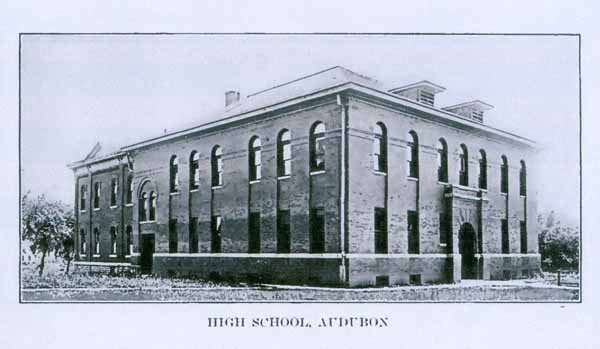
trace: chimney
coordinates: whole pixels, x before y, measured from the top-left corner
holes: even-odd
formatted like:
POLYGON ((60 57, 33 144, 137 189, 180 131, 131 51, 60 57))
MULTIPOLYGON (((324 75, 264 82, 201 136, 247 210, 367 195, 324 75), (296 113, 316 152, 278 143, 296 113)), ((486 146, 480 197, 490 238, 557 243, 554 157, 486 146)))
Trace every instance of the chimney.
POLYGON ((467 102, 456 105, 445 107, 441 109, 467 118, 479 123, 483 123, 484 112, 493 108, 493 106, 479 100, 475 100, 473 101, 467 102))
POLYGON ((435 99, 435 94, 445 91, 444 87, 437 85, 426 80, 423 81, 399 87, 389 90, 390 93, 414 100, 418 102, 429 106, 434 107, 435 99))
POLYGON ((240 99, 240 92, 231 90, 232 91, 227 91, 225 94, 225 105, 226 107, 239 101, 240 99))

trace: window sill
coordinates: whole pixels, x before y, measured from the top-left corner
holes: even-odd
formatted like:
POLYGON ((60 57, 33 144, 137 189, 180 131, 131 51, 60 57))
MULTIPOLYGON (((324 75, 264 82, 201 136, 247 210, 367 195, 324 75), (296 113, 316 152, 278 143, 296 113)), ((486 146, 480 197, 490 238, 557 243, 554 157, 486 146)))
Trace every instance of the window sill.
POLYGON ((505 196, 507 197, 508 195, 508 193, 505 193, 501 192, 500 195, 505 196))
POLYGON ((409 177, 411 176, 407 177, 407 180, 414 181, 419 181, 419 178, 415 177, 409 177))
POLYGON ((485 193, 486 193, 489 191, 485 188, 479 188, 479 190, 485 193))
POLYGON ((528 196, 526 195, 522 195, 521 193, 520 197, 522 198, 526 198, 528 196))
POLYGON ((113 258, 117 258, 117 254, 110 254, 109 257, 113 258))
POLYGON ((180 192, 178 191, 174 191, 176 192, 170 192, 169 196, 170 195, 171 196, 180 195, 180 192))
POLYGON ((216 186, 212 186, 211 188, 214 190, 223 188, 223 185, 220 185, 216 186))
POLYGON ((133 205, 133 203, 128 203, 124 206, 128 207, 132 207, 133 205))
POLYGON ((255 179, 257 180, 253 180, 249 181, 249 183, 250 185, 258 183, 260 183, 261 180, 259 179, 255 179))
POLYGON ((110 206, 110 209, 114 209, 118 207, 117 205, 113 205, 115 206, 110 206))
POLYGON ((141 221, 140 224, 156 223, 156 220, 149 220, 147 221, 141 221))
POLYGON ((439 185, 441 185, 446 186, 450 184, 447 182, 443 182, 438 180, 437 183, 439 185))
POLYGON ((99 258, 101 255, 99 254, 93 254, 93 257, 99 258))
POLYGON ((80 254, 79 257, 81 258, 85 258, 88 256, 85 254, 80 254))
POLYGON ((281 180, 292 178, 291 177, 291 175, 283 175, 285 176, 280 176, 276 179, 281 180))
POLYGON ((310 176, 323 174, 327 171, 323 170, 318 170, 320 171, 314 171, 310 172, 310 176))
POLYGON ((372 173, 379 176, 387 176, 387 173, 386 172, 376 171, 378 170, 373 170, 372 173))
POLYGON ((86 211, 84 208, 83 210, 79 210, 80 213, 85 213, 86 211))
POLYGON ((101 209, 99 208, 94 208, 93 211, 98 211, 101 209))
POLYGON ((131 258, 131 254, 129 254, 127 255, 123 256, 126 258, 131 258))
POLYGON ((191 189, 190 192, 191 193, 200 191, 199 190, 199 188, 193 188, 195 189, 191 189))
POLYGON ((439 247, 447 247, 447 243, 439 243, 439 247))

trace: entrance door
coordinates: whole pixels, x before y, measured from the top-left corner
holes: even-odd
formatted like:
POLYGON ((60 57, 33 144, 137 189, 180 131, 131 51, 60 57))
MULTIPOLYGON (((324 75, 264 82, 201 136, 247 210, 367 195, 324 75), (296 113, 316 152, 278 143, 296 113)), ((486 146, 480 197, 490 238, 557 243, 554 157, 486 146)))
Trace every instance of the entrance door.
POLYGON ((459 233, 459 252, 461 255, 461 279, 477 279, 477 262, 475 257, 476 249, 476 239, 475 232, 471 224, 465 222, 461 227, 459 233))
POLYGON ((152 271, 153 254, 155 250, 155 241, 154 234, 143 234, 142 239, 140 259, 140 266, 142 274, 150 274, 152 271))

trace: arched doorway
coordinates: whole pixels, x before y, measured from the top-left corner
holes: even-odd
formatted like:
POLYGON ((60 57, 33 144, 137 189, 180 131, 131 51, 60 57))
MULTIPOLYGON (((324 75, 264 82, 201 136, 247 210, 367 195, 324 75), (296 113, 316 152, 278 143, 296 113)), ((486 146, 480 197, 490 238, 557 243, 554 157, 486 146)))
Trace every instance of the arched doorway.
POLYGON ((475 257, 476 249, 476 235, 473 226, 469 223, 465 223, 460 227, 459 234, 459 252, 461 255, 461 279, 477 279, 477 261, 475 257))

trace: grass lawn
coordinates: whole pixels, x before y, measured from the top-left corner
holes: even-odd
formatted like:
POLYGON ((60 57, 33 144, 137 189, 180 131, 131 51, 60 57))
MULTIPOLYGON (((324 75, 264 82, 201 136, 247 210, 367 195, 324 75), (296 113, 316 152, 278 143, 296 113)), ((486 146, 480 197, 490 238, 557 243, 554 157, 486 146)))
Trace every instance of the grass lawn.
POLYGON ((197 280, 173 278, 161 278, 149 276, 113 276, 97 274, 65 274, 60 266, 50 264, 48 271, 40 278, 31 264, 22 267, 22 284, 21 297, 24 302, 222 302, 389 302, 464 302, 558 301, 571 302, 579 300, 579 289, 575 287, 559 287, 544 279, 501 281, 466 280, 458 284, 422 286, 405 286, 374 288, 334 288, 299 286, 231 284, 197 280))

